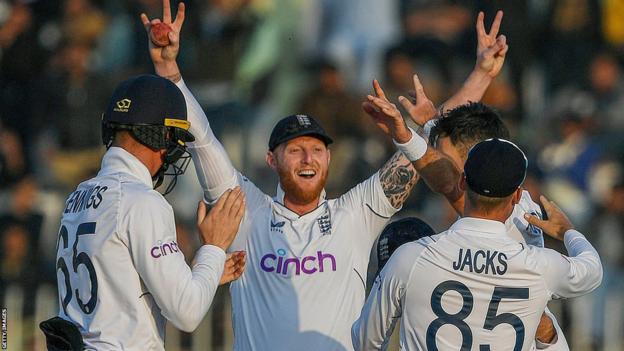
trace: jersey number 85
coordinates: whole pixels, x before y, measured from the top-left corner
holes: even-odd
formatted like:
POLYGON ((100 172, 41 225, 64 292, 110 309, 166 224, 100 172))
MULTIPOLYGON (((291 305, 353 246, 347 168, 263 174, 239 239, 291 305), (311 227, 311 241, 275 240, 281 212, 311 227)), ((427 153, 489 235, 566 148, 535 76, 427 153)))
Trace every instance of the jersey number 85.
MULTIPOLYGON (((468 351, 471 349, 473 338, 471 329, 464 320, 471 312, 473 308, 473 296, 467 286, 459 281, 450 280, 440 283, 434 290, 431 297, 431 309, 438 318, 432 321, 427 330, 426 342, 428 351, 438 351, 435 340, 437 331, 445 324, 452 324, 460 330, 462 337, 462 343, 460 351, 468 351), (463 303, 461 310, 454 314, 447 313, 442 307, 441 301, 444 294, 449 291, 454 291, 462 295, 463 303)), ((524 342, 525 330, 523 322, 517 315, 510 313, 504 313, 497 315, 498 306, 502 299, 529 299, 529 288, 495 287, 489 305, 483 328, 487 330, 492 330, 500 324, 509 324, 514 328, 516 335, 513 351, 521 351, 524 342)), ((479 351, 490 351, 490 345, 479 345, 479 351)))

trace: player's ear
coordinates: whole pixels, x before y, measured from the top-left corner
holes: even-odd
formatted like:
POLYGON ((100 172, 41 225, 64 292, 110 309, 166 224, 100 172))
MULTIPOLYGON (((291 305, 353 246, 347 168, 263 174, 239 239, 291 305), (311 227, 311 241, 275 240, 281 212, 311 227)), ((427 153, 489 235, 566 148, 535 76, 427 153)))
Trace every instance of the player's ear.
POLYGON ((523 190, 522 188, 518 188, 514 193, 512 199, 512 205, 515 205, 519 203, 522 196, 522 192, 523 190))
POLYGON ((278 169, 277 168, 275 157, 275 155, 272 151, 268 151, 265 157, 266 162, 268 166, 272 168, 274 170, 278 169))
POLYGON ((463 171, 462 173, 459 180, 459 188, 463 194, 467 189, 467 185, 466 181, 465 174, 463 171))
POLYGON ((329 165, 331 161, 331 152, 329 148, 327 149, 328 157, 328 163, 327 161, 328 165, 329 165))

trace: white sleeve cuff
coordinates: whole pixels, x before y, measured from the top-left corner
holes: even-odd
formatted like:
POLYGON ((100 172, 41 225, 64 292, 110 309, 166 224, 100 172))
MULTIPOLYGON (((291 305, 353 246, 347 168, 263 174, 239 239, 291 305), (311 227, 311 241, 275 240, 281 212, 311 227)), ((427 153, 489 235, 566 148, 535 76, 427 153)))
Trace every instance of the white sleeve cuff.
POLYGON ((554 345, 557 343, 558 339, 558 334, 556 334, 552 341, 549 343, 542 342, 537 339, 535 339, 536 349, 540 350, 549 348, 549 347, 554 345))
POLYGON ((395 139, 393 142, 398 149, 411 161, 415 161, 419 159, 426 153, 427 147, 427 142, 421 137, 411 128, 408 127, 412 135, 411 139, 405 143, 402 144, 397 142, 395 139))
POLYGON ((226 254, 224 250, 218 246, 206 244, 201 246, 197 252, 195 258, 196 264, 210 258, 213 258, 217 260, 221 260, 224 264, 226 258, 226 254))

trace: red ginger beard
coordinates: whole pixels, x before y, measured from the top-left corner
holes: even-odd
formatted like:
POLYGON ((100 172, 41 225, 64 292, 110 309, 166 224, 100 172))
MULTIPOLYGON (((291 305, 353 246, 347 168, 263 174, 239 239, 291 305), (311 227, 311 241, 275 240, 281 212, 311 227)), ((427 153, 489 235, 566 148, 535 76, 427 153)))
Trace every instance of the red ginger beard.
POLYGON ((314 184, 312 188, 303 188, 298 184, 294 178, 297 175, 293 175, 289 170, 284 167, 280 167, 279 162, 277 168, 280 185, 285 194, 284 197, 289 199, 289 201, 299 205, 305 205, 318 200, 321 193, 326 183, 328 175, 328 167, 322 172, 320 172, 320 179, 314 184))

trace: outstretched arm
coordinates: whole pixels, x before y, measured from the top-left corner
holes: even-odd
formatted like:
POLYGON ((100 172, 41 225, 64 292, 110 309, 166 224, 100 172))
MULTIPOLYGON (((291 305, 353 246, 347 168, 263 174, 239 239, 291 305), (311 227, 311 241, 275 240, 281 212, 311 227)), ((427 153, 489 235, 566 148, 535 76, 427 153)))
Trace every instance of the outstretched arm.
MULTIPOLYGON (((427 129, 426 124, 444 112, 471 101, 480 101, 492 80, 500 73, 508 48, 505 35, 498 35, 503 15, 503 11, 498 11, 488 34, 484 28, 484 13, 480 12, 477 19, 476 28, 478 41, 475 67, 459 91, 437 109, 425 94, 424 89, 417 75, 413 77, 415 90, 414 103, 401 95, 399 101, 409 114, 411 119, 418 125, 427 129)), ((430 146, 423 157, 412 163, 427 184, 434 192, 442 194, 459 214, 463 213, 464 200, 463 193, 458 186, 461 170, 450 160, 430 146)), ((429 134, 426 129, 424 134, 429 134)))
POLYGON ((416 184, 419 178, 418 174, 409 160, 405 157, 401 151, 397 151, 383 166, 379 172, 379 177, 384 193, 394 208, 400 208, 406 200, 415 184, 416 184))
MULTIPOLYGON (((458 186, 460 172, 451 161, 438 152, 429 145, 422 157, 411 162, 407 158, 402 152, 398 152, 381 168, 380 177, 385 192, 393 205, 397 204, 400 206, 405 200, 416 183, 420 174, 431 189, 446 196, 451 204, 457 203, 461 196, 458 186)), ((400 112, 395 105, 388 102, 379 83, 375 79, 373 86, 377 97, 368 95, 368 101, 363 103, 363 108, 372 118, 376 125, 385 133, 400 143, 406 143, 412 136, 400 112)), ((421 102, 428 101, 428 104, 423 104, 413 107, 425 113, 436 113, 433 105, 426 97, 417 76, 414 76, 417 98, 421 102)))
MULTIPOLYGON (((445 196, 454 209, 459 213, 463 213, 463 193, 458 187, 461 171, 453 162, 435 149, 431 144, 422 158, 412 162, 413 166, 432 191, 441 194, 445 196)), ((413 75, 415 91, 415 96, 416 101, 414 104, 403 96, 399 96, 399 101, 408 112, 413 121, 418 125, 422 127, 429 121, 437 116, 438 112, 431 101, 426 95, 423 87, 417 75, 413 75)), ((424 137, 428 139, 428 130, 423 130, 424 137)))
MULTIPOLYGON (((412 164, 402 152, 398 151, 383 166, 378 173, 384 193, 394 208, 400 208, 410 194, 411 190, 417 182, 419 177, 415 169, 412 164)), ((396 106, 388 101, 378 82, 374 80, 373 85, 376 97, 369 95, 368 100, 362 104, 363 110, 370 115, 377 126, 388 135, 400 143, 405 143, 411 139, 412 135, 396 106)), ((414 136, 416 139, 420 136, 414 136)))
POLYGON ((163 16, 162 20, 158 18, 150 20, 145 13, 140 14, 141 20, 146 30, 148 41, 150 57, 154 66, 156 74, 177 83, 181 80, 181 75, 176 60, 180 46, 180 34, 185 18, 185 5, 182 1, 178 5, 177 14, 172 21, 172 14, 169 0, 163 0, 163 16), (151 27, 160 23, 166 24, 172 29, 168 34, 169 44, 164 46, 159 46, 150 40, 150 31, 151 27))
POLYGON ((141 14, 141 20, 147 32, 150 56, 157 74, 174 82, 184 95, 187 106, 188 119, 191 123, 190 132, 196 138, 194 142, 188 144, 194 163, 199 180, 204 192, 204 200, 209 203, 216 201, 227 189, 234 187, 238 183, 237 174, 224 148, 212 132, 207 118, 203 110, 183 81, 176 59, 179 52, 180 42, 180 34, 185 16, 185 3, 179 3, 176 17, 172 20, 170 0, 163 0, 163 18, 150 20, 145 14, 141 14), (172 29, 168 34, 169 43, 164 46, 158 46, 148 38, 151 27, 161 22, 167 24, 172 29))

